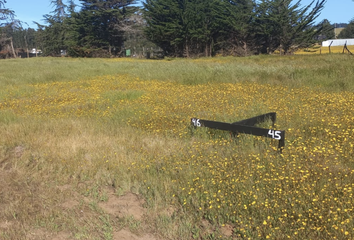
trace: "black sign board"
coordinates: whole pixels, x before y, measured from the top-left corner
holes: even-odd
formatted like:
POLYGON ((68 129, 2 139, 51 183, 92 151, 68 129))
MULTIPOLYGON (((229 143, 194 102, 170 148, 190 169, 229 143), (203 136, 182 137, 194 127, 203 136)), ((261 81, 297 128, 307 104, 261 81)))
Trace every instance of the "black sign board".
POLYGON ((255 125, 263 122, 270 119, 274 125, 276 118, 276 113, 274 112, 261 115, 251 118, 236 122, 232 123, 219 122, 194 118, 191 119, 191 123, 193 127, 206 127, 221 130, 229 131, 234 135, 242 133, 247 134, 258 136, 261 136, 274 139, 279 141, 278 147, 280 151, 284 148, 285 144, 285 131, 255 127, 255 125))

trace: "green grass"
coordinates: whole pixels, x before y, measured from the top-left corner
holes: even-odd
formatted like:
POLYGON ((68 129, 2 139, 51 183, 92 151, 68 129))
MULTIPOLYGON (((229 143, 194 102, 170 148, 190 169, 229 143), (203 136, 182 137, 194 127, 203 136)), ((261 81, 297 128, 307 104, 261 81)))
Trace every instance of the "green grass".
MULTIPOLYGON (((15 59, 2 61, 0 68, 2 74, 0 78, 0 86, 10 86, 18 88, 22 84, 28 83, 32 84, 50 82, 73 81, 107 75, 119 75, 129 74, 144 80, 171 81, 186 84, 202 84, 210 82, 255 82, 275 84, 298 87, 302 86, 321 87, 331 91, 341 90, 345 89, 350 91, 354 90, 352 61, 353 57, 349 55, 334 54, 330 55, 301 56, 255 56, 244 58, 233 58, 229 57, 214 59, 205 58, 194 60, 175 59, 171 61, 128 60, 82 59, 50 58, 15 59)), ((30 93, 30 89, 18 89, 20 95, 24 91, 30 93)), ((4 92, 0 90, 0 99, 4 96, 4 92)))
MULTIPOLYGON (((353 113, 354 71, 353 58, 347 55, 334 54, 311 56, 255 56, 244 58, 218 58, 153 60, 41 58, 1 60, 0 70, 0 177, 0 239, 27 239, 33 231, 39 239, 48 239, 63 235, 76 239, 111 239, 123 228, 139 236, 149 233, 164 239, 266 239, 283 239, 289 236, 294 239, 343 239, 353 237, 353 215, 351 190, 353 179, 353 113), (196 117, 232 122, 271 111, 278 112, 277 128, 286 130, 286 148, 281 156, 276 150, 276 143, 271 140, 242 135, 231 141, 229 133, 214 130, 189 128, 189 118, 196 117), (129 191, 144 199, 145 218, 137 220, 129 216, 118 216, 104 211, 99 205, 108 201, 112 190, 117 198, 129 191), (231 236, 222 231, 228 226, 233 229, 231 236), (322 227, 319 231, 312 227, 322 227)), ((260 127, 270 127, 269 121, 260 127)))

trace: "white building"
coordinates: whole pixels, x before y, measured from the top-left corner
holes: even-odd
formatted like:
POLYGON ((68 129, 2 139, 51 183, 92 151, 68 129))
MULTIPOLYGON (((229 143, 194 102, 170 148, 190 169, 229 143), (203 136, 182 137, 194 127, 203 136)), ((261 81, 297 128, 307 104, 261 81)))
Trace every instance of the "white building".
POLYGON ((30 53, 35 54, 37 53, 38 54, 42 53, 42 51, 38 49, 34 48, 30 51, 30 53))
POLYGON ((337 46, 344 46, 346 44, 347 46, 354 45, 354 39, 330 39, 332 40, 323 41, 322 43, 322 47, 337 46))

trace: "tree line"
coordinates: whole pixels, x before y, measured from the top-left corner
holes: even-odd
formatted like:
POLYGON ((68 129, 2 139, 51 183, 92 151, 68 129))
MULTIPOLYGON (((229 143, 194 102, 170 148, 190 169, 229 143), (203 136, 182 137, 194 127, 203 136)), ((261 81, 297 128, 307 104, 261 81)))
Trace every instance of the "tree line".
POLYGON ((23 28, 21 22, 15 19, 15 13, 6 8, 6 0, 0 0, 0 51, 10 50, 16 48, 30 49, 32 48, 41 49, 46 56, 58 56, 64 51, 71 57, 103 57, 122 56, 127 48, 140 44, 155 45, 167 56, 186 57, 215 56, 216 54, 242 56, 257 54, 271 54, 275 52, 282 54, 291 54, 299 48, 308 47, 316 42, 334 37, 333 27, 326 19, 319 24, 315 23, 327 0, 314 0, 308 5, 303 6, 300 0, 237 0, 146 0, 139 4, 134 0, 80 0, 81 4, 77 6, 73 0, 50 0, 54 11, 43 16, 45 20, 45 26, 36 22, 38 29, 23 28))

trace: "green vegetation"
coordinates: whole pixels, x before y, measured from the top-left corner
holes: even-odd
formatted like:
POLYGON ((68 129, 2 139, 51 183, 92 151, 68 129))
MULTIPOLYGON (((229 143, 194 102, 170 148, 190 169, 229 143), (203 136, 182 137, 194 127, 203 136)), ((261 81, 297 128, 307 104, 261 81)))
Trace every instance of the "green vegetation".
POLYGON ((348 25, 348 26, 343 29, 338 36, 338 38, 354 38, 354 20, 352 20, 348 25))
POLYGON ((354 167, 353 136, 354 70, 350 55, 331 54, 308 56, 255 56, 243 58, 203 58, 195 60, 178 59, 160 60, 40 58, 3 60, 0 66, 0 166, 0 239, 24 239, 32 237, 39 239, 123 239, 122 234, 142 237, 146 234, 164 239, 287 239, 353 239, 353 193, 354 167), (269 139, 241 135, 234 140, 226 133, 204 129, 191 130, 189 120, 193 117, 222 121, 235 121, 276 110, 278 116, 276 128, 286 131, 286 146, 282 154, 277 153, 276 143, 269 139))
POLYGON ((145 30, 147 38, 163 49, 167 53, 177 56, 211 56, 220 51, 233 55, 247 56, 256 53, 273 53, 276 49, 285 54, 289 54, 298 48, 310 45, 322 29, 314 26, 314 22, 323 8, 326 1, 317 1, 312 9, 312 4, 305 6, 301 6, 301 0, 294 3, 290 0, 256 1, 222 1, 218 0, 196 1, 148 0, 144 5, 144 16, 147 22, 145 30))
POLYGON ((15 59, 3 61, 1 65, 0 89, 4 91, 4 87, 12 87, 18 91, 31 93, 31 87, 22 85, 48 82, 75 81, 82 79, 90 79, 96 76, 115 75, 122 75, 129 74, 144 80, 170 81, 187 84, 195 84, 213 82, 225 82, 229 83, 244 82, 255 82, 279 84, 285 84, 292 87, 308 86, 325 88, 329 91, 345 90, 353 91, 352 70, 351 56, 341 56, 337 54, 331 55, 321 55, 305 56, 297 55, 284 57, 276 56, 253 56, 245 58, 236 58, 230 57, 210 59, 204 58, 188 61, 181 59, 173 58, 161 61, 123 59, 85 59, 79 58, 75 59, 55 58, 15 59), (345 89, 337 89, 338 82, 343 82, 345 89))
MULTIPOLYGON (((54 9, 51 13, 43 16, 47 25, 38 24, 38 30, 24 29, 20 22, 12 20, 8 17, 0 19, 4 21, 4 26, 0 28, 0 58, 7 58, 11 55, 15 57, 17 51, 21 52, 21 56, 25 58, 28 48, 42 49, 44 56, 97 57, 123 57, 128 49, 134 55, 142 50, 147 57, 152 53, 159 56, 196 58, 220 55, 225 56, 248 56, 258 54, 271 54, 277 51, 285 55, 294 53, 297 49, 310 46, 321 38, 329 37, 330 24, 325 22, 316 25, 315 23, 327 0, 312 1, 309 5, 302 5, 302 1, 282 0, 264 0, 260 1, 250 0, 237 0, 233 1, 215 0, 188 0, 184 1, 168 0, 147 0, 140 6, 133 0, 81 0, 78 9, 72 1, 52 0, 51 3, 54 9)), ((0 4, 0 13, 6 9, 4 4, 0 4)))

